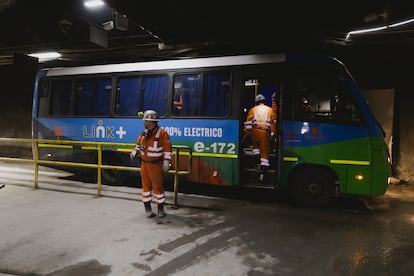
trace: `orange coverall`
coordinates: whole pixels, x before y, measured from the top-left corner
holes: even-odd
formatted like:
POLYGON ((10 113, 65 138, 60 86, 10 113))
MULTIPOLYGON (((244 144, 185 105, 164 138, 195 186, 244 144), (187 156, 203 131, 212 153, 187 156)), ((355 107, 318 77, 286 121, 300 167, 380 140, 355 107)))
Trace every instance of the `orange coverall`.
POLYGON ((141 167, 142 197, 143 202, 151 202, 152 198, 151 192, 154 196, 154 201, 158 204, 165 203, 164 188, 164 174, 162 170, 162 165, 164 160, 171 161, 172 153, 172 145, 168 133, 163 129, 158 126, 151 130, 145 129, 137 139, 136 153, 141 157, 141 167))
POLYGON ((276 113, 268 106, 263 103, 260 103, 249 110, 245 124, 245 132, 251 133, 253 149, 253 154, 260 154, 260 165, 266 167, 270 166, 269 157, 269 140, 271 133, 275 134, 276 128, 276 113))

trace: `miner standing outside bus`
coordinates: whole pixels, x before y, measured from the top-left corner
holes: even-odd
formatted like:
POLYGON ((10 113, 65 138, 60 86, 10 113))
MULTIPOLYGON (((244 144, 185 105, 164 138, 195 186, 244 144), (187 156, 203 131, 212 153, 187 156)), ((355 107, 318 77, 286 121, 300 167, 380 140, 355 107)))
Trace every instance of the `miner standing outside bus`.
POLYGON ((270 166, 269 157, 269 143, 271 138, 275 135, 276 127, 276 114, 270 106, 265 105, 265 98, 262 94, 258 94, 255 98, 256 105, 249 110, 244 127, 244 131, 251 134, 251 137, 254 155, 260 155, 260 165, 261 169, 266 169, 270 166))
POLYGON ((164 193, 164 175, 169 169, 172 153, 172 145, 168 133, 163 129, 158 126, 159 116, 157 112, 153 110, 148 110, 144 112, 143 119, 145 130, 137 137, 136 147, 130 154, 131 159, 138 155, 141 159, 141 167, 142 199, 145 208, 146 216, 150 218, 155 216, 151 208, 152 197, 154 197, 154 201, 158 207, 157 217, 162 218, 166 216, 164 209, 165 196, 164 193))

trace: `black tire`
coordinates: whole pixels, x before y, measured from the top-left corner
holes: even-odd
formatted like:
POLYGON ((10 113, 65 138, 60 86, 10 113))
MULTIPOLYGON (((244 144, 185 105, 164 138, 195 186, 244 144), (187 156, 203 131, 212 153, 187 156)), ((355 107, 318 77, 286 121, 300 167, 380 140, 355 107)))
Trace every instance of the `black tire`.
MULTIPOLYGON (((114 185, 121 185, 124 183, 126 176, 126 171, 110 169, 103 169, 101 174, 102 178, 102 182, 103 184, 114 185)), ((103 153, 103 164, 110 165, 121 166, 125 166, 125 163, 122 157, 117 154, 111 153, 103 153)))
POLYGON ((331 173, 327 169, 320 167, 313 166, 315 167, 305 167, 297 169, 291 179, 290 185, 290 189, 293 199, 299 204, 304 206, 313 207, 323 207, 327 206, 331 204, 334 197, 335 191, 335 179, 331 173))

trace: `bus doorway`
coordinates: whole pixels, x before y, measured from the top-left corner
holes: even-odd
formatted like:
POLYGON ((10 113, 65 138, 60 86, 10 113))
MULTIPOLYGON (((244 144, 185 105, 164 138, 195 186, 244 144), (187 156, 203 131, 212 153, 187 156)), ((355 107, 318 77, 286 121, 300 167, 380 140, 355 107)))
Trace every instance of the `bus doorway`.
POLYGON ((278 89, 274 82, 267 81, 266 78, 249 78, 244 81, 243 90, 241 94, 242 96, 241 132, 240 153, 240 169, 241 173, 240 184, 242 186, 275 189, 277 186, 279 159, 280 154, 277 152, 280 147, 277 145, 278 141, 278 126, 276 126, 276 131, 267 130, 269 138, 267 150, 269 163, 269 166, 261 166, 261 155, 259 150, 254 148, 252 142, 252 135, 246 126, 246 121, 250 109, 256 105, 256 98, 260 93, 265 99, 265 105, 272 107, 273 112, 277 115, 277 104, 279 100, 278 89))

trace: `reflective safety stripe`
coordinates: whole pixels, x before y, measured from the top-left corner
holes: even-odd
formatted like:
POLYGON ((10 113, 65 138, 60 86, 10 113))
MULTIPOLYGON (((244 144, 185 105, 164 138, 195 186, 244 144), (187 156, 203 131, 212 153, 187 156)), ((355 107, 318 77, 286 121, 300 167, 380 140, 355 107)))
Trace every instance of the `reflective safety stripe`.
POLYGON ((349 160, 339 160, 333 159, 329 161, 331 162, 329 163, 336 164, 341 164, 358 165, 370 165, 370 162, 368 161, 349 160))
POLYGON ((156 203, 160 204, 165 202, 165 198, 164 194, 154 194, 155 200, 156 203))
POLYGON ((298 157, 283 157, 283 161, 290 161, 295 162, 299 160, 298 157))
POLYGON ((260 158, 260 165, 265 166, 270 166, 269 160, 264 158, 260 158))
POLYGON ((244 129, 247 130, 252 129, 252 121, 248 121, 244 122, 244 129))
MULTIPOLYGON (((370 165, 370 162, 368 161, 348 160, 344 160, 332 159, 330 161, 331 164, 338 164, 359 165, 363 165, 365 166, 370 165)), ((297 157, 291 157, 285 156, 284 158, 283 156, 283 161, 287 161, 294 162, 298 161, 300 159, 297 157)))
POLYGON ((147 191, 149 192, 143 192, 142 195, 142 201, 145 202, 150 202, 152 199, 151 195, 151 191, 147 191))
POLYGON ((172 153, 170 152, 164 152, 164 160, 171 160, 172 158, 172 153))
POLYGON ((160 136, 161 128, 159 128, 156 133, 153 145, 152 147, 148 147, 147 150, 147 156, 150 157, 162 157, 163 153, 164 147, 158 147, 158 140, 160 136))
POLYGON ((265 106, 258 106, 255 111, 256 111, 253 116, 252 124, 254 128, 256 126, 260 128, 269 128, 270 130, 271 124, 271 118, 266 105, 266 109, 265 106))

